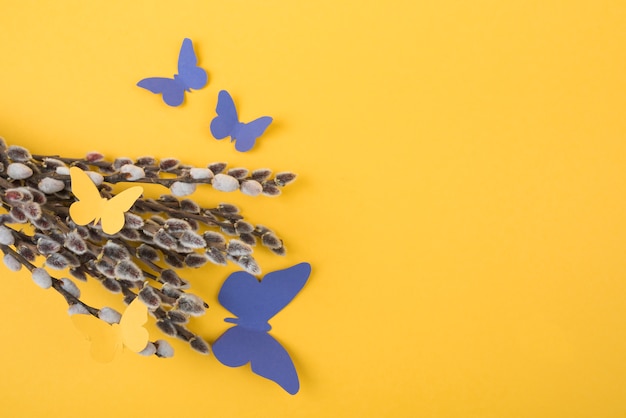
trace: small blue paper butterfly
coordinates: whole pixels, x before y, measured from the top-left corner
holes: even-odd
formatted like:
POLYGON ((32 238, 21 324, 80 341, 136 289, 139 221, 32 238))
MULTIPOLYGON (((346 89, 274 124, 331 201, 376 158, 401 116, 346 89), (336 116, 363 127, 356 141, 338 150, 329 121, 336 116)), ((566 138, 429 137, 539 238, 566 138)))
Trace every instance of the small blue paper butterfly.
POLYGON ((231 142, 235 140, 235 149, 241 152, 245 152, 251 149, 254 145, 257 138, 261 136, 274 119, 266 115, 248 123, 240 123, 233 99, 227 91, 223 90, 218 93, 218 101, 216 111, 218 116, 213 119, 210 126, 211 133, 216 139, 220 140, 229 136, 231 137, 231 142))
POLYGON ((244 272, 236 272, 230 275, 223 284, 218 296, 218 302, 238 318, 226 318, 224 321, 237 324, 219 337, 212 346, 216 357, 222 364, 232 367, 242 366, 250 362, 252 371, 257 374, 275 382, 292 395, 299 391, 299 379, 294 365, 287 351, 268 333, 272 328, 267 322, 281 310, 295 297, 305 284, 311 272, 311 266, 307 263, 300 263, 292 267, 267 274, 260 283, 252 274, 244 272))
POLYGON ((170 106, 178 106, 183 103, 185 91, 190 92, 192 88, 196 90, 205 86, 208 80, 208 76, 205 70, 197 66, 197 59, 190 39, 185 38, 180 50, 178 62, 178 73, 172 78, 153 77, 143 79, 136 84, 138 86, 148 90, 156 94, 162 94, 163 101, 170 106))

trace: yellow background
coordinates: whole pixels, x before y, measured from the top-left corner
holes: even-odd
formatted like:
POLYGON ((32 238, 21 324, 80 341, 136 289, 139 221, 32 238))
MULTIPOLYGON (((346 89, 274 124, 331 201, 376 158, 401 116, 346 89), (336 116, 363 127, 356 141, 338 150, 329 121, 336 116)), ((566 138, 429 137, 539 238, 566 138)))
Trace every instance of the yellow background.
MULTIPOLYGON (((285 259, 258 253, 265 272, 309 260, 314 272, 301 294, 272 321, 273 333, 291 353, 301 377, 301 392, 293 397, 244 368, 230 369, 176 341, 174 359, 142 358, 128 352, 108 366, 92 362, 87 344, 74 330, 60 295, 37 288, 25 272, 11 273, 2 265, 0 406, 5 416, 105 416, 318 417, 322 416, 519 417, 626 417, 626 232, 624 188, 626 181, 626 3, 620 0, 502 1, 286 1, 2 1, 0 7, 0 133, 9 143, 24 145, 34 152, 79 156, 96 148, 110 157, 173 156, 197 165, 223 160, 234 166, 296 171, 301 178, 278 199, 201 191, 194 196, 203 203, 236 202, 252 222, 268 225, 284 238, 289 252, 285 259), (192 38, 201 64, 209 73, 209 86, 189 94, 182 108, 169 108, 156 96, 134 85, 141 77, 173 75, 182 38, 192 38), (230 144, 213 140, 208 128, 220 88, 232 92, 243 122, 267 113, 276 119, 252 153, 240 154, 230 144)), ((215 295, 231 268, 206 267, 187 275, 212 307, 195 326, 211 342, 227 328, 215 295)), ((111 298, 102 287, 85 289, 92 301, 111 298)))

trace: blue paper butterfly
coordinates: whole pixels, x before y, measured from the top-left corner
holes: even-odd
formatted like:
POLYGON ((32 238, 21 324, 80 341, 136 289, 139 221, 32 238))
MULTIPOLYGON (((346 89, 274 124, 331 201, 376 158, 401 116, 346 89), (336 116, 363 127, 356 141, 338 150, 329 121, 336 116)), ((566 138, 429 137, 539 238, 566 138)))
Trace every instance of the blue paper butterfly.
POLYGON ((180 50, 178 62, 178 73, 172 78, 153 77, 143 79, 136 84, 156 94, 162 94, 163 101, 170 106, 178 106, 183 103, 185 91, 189 92, 192 88, 196 90, 205 86, 208 80, 208 76, 205 70, 197 66, 197 59, 190 39, 185 38, 180 50))
POLYGON ((252 274, 244 272, 236 272, 230 275, 223 284, 218 297, 219 303, 239 318, 226 318, 224 321, 237 324, 219 337, 213 346, 214 354, 222 364, 232 367, 238 367, 250 363, 253 372, 275 382, 292 395, 299 391, 299 381, 295 367, 287 352, 268 332, 272 328, 267 322, 281 310, 295 297, 305 284, 311 272, 311 266, 307 263, 301 263, 287 269, 268 273, 260 283, 252 274))
POLYGON ((261 136, 273 120, 271 117, 265 116, 259 118, 248 123, 240 123, 233 99, 227 91, 223 90, 218 93, 218 101, 216 111, 218 116, 213 119, 210 126, 211 133, 216 139, 220 140, 229 136, 231 137, 231 142, 235 140, 235 147, 237 151, 244 152, 250 150, 254 145, 257 138, 261 136))

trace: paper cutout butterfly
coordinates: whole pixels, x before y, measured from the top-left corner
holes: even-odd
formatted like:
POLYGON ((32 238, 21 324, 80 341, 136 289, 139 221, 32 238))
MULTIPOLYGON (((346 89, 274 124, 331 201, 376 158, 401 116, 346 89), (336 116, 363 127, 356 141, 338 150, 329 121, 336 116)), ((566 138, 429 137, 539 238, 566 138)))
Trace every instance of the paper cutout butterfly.
POLYGON ((91 354, 94 359, 104 363, 112 361, 116 355, 122 352, 124 347, 134 352, 139 352, 146 348, 149 341, 149 332, 142 326, 147 322, 148 314, 147 307, 136 297, 128 306, 122 315, 119 324, 109 324, 90 315, 77 314, 72 316, 72 320, 77 328, 87 339, 91 341, 91 354))
POLYGON ((137 86, 144 88, 156 94, 162 94, 163 101, 168 105, 173 107, 178 106, 183 103, 185 91, 189 92, 193 89, 197 90, 203 87, 207 84, 208 78, 206 71, 202 68, 197 66, 197 59, 190 39, 185 38, 180 50, 178 62, 178 73, 172 78, 157 77, 145 78, 138 82, 137 86))
POLYGON ((236 272, 230 275, 223 284, 218 296, 218 302, 238 318, 226 318, 224 321, 237 324, 219 337, 212 346, 216 357, 222 364, 232 367, 242 366, 250 362, 252 371, 257 374, 275 382, 292 395, 299 391, 299 381, 295 367, 287 351, 268 333, 272 327, 267 322, 290 302, 304 286, 311 272, 311 266, 307 263, 301 263, 286 269, 267 274, 260 283, 252 274, 244 272, 236 272))
POLYGON ((247 123, 243 123, 239 121, 234 102, 230 94, 227 91, 223 90, 218 93, 218 101, 216 111, 218 116, 213 119, 210 125, 210 129, 212 134, 216 139, 220 140, 230 136, 231 142, 235 141, 235 147, 237 151, 245 152, 251 149, 255 144, 256 139, 262 135, 273 120, 270 116, 264 116, 247 123))
POLYGON ((78 167, 71 167, 70 172, 72 193, 79 199, 71 205, 69 211, 71 219, 78 225, 86 225, 92 221, 96 223, 101 219, 102 226, 102 230, 107 234, 111 235, 117 233, 123 228, 125 221, 124 212, 130 209, 143 192, 142 186, 135 186, 125 190, 110 199, 102 198, 98 189, 86 173, 78 167))

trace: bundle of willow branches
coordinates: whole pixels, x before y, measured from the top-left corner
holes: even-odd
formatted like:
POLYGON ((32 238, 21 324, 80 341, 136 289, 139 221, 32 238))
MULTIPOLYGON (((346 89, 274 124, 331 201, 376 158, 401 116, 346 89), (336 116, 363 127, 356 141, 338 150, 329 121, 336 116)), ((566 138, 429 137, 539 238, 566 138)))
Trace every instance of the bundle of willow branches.
MULTIPOLYGON (((52 288, 62 295, 68 303, 70 313, 90 314, 110 324, 120 322, 121 315, 110 307, 96 308, 84 302, 74 280, 86 281, 90 278, 97 280, 109 291, 121 295, 127 305, 137 297, 147 306, 159 329, 168 336, 177 337, 189 343, 194 350, 207 354, 209 350, 207 343, 187 327, 189 317, 203 315, 208 305, 199 297, 189 292, 190 283, 178 275, 177 270, 190 267, 196 268, 208 263, 223 265, 230 261, 251 274, 260 275, 261 271, 253 256, 253 247, 258 243, 278 255, 286 254, 282 240, 268 228, 247 222, 234 205, 223 203, 211 208, 205 208, 185 197, 193 192, 199 184, 221 191, 240 191, 248 195, 280 195, 281 188, 295 180, 295 173, 284 172, 273 175, 269 168, 250 171, 244 168, 228 168, 226 163, 213 163, 204 168, 188 166, 173 158, 158 160, 152 157, 122 158, 107 162, 101 153, 91 152, 81 159, 31 154, 27 149, 16 145, 8 146, 0 137, 0 200, 6 213, 0 214, 0 249, 4 254, 4 263, 11 270, 29 269, 35 283, 43 288, 52 288), (94 183, 103 198, 109 199, 115 196, 111 185, 122 182, 158 184, 169 188, 171 194, 155 199, 140 197, 126 214, 124 228, 112 235, 103 232, 100 223, 81 226, 74 223, 69 215, 69 208, 77 200, 71 190, 70 166, 84 170, 94 183), (69 277, 57 278, 50 274, 51 270, 68 273, 69 277)), ((174 354, 171 346, 163 339, 148 344, 142 354, 168 357, 174 354)))

